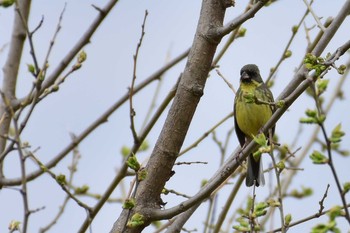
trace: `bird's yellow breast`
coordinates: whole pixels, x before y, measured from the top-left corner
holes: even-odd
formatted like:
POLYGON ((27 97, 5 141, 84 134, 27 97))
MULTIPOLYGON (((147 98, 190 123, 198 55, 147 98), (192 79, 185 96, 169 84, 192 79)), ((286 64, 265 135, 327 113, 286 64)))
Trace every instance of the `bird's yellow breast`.
POLYGON ((244 96, 250 93, 254 93, 255 97, 262 100, 266 100, 263 93, 258 93, 262 90, 256 90, 257 85, 252 83, 248 84, 243 84, 242 82, 241 87, 241 91, 240 96, 237 96, 238 100, 236 103, 236 107, 235 111, 237 123, 242 132, 248 137, 252 138, 253 136, 257 135, 261 127, 269 120, 272 115, 272 111, 269 105, 265 104, 249 103, 248 104, 244 96))

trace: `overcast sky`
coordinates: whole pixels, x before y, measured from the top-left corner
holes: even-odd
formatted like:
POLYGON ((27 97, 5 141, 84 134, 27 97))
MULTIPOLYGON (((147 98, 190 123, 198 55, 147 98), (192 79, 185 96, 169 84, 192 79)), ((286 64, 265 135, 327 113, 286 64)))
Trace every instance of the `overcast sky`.
MULTIPOLYGON (((23 134, 22 140, 28 141, 33 149, 39 148, 36 155, 44 162, 49 161, 70 142, 70 133, 79 134, 126 92, 131 83, 134 53, 139 40, 145 9, 149 12, 146 24, 146 32, 139 55, 136 84, 141 82, 172 58, 176 57, 191 46, 199 15, 201 1, 140 1, 131 0, 119 2, 91 39, 91 43, 84 48, 88 58, 80 70, 71 75, 61 87, 58 93, 53 94, 39 104, 23 134)), ((271 68, 276 64, 291 35, 291 28, 298 23, 306 9, 302 0, 286 1, 281 0, 267 8, 263 8, 255 17, 243 25, 247 30, 246 36, 233 44, 219 64, 221 73, 237 88, 239 83, 239 70, 245 64, 254 63, 259 66, 263 78, 267 77, 271 68)), ((107 188, 121 163, 120 149, 123 145, 132 146, 133 140, 130 128, 128 104, 125 104, 79 146, 82 157, 73 183, 78 186, 89 184, 91 192, 100 193, 107 188)), ((35 49, 41 65, 57 25, 58 19, 66 3, 61 29, 50 58, 48 74, 54 69, 87 29, 98 13, 90 4, 103 7, 106 1, 93 1, 79 0, 53 1, 37 0, 32 3, 29 25, 31 29, 35 28, 43 17, 43 24, 34 36, 35 49)), ((294 221, 315 213, 319 210, 318 202, 322 197, 327 184, 332 184, 325 205, 326 209, 341 203, 330 170, 327 166, 316 166, 307 158, 302 165, 305 170, 299 173, 291 187, 299 189, 303 186, 315 188, 314 196, 303 200, 285 199, 285 213, 292 213, 294 221)), ((234 94, 215 72, 211 72, 202 98, 197 109, 183 148, 191 144, 207 130, 232 111, 234 94)), ((194 195, 198 190, 201 180, 210 178, 218 168, 220 160, 219 150, 210 137, 178 161, 202 161, 208 164, 175 167, 176 174, 166 186, 188 195, 194 195)), ((54 217, 65 196, 63 192, 48 175, 43 175, 37 181, 29 183, 30 208, 46 208, 30 216, 29 232, 36 232, 54 217)), ((314 102, 308 96, 302 96, 277 123, 276 131, 280 143, 290 143, 298 137, 295 149, 304 146, 314 127, 308 125, 302 127, 302 134, 298 133, 299 119, 307 108, 314 108, 314 102)), ((276 98, 292 78, 296 67, 300 64, 307 45, 305 30, 302 26, 291 47, 293 54, 279 69, 272 91, 276 98)), ((0 192, 0 232, 6 232, 9 222, 14 219, 22 221, 22 200, 19 192, 4 187, 0 192)), ((76 232, 85 217, 85 211, 71 201, 61 219, 50 232, 76 232)), ((2 68, 6 60, 11 34, 14 11, 13 7, 0 10, 0 64, 2 68)), ((350 124, 349 120, 350 114, 348 94, 344 93, 345 100, 336 103, 325 123, 329 133, 341 121, 344 131, 349 131, 350 124)), ((122 209, 119 204, 106 204, 92 224, 93 232, 108 232, 122 209)), ((134 98, 136 127, 140 130, 157 84, 152 84, 134 98)), ((22 98, 31 87, 33 78, 27 71, 27 64, 33 63, 26 43, 18 80, 17 96, 22 98)), ((327 17, 336 15, 344 1, 338 0, 329 1, 319 0, 314 3, 314 10, 323 23, 327 17)), ((175 83, 185 65, 184 61, 165 74, 157 103, 158 105, 175 83)), ((350 23, 347 18, 323 54, 334 51, 349 39, 350 23)), ((335 154, 335 164, 343 184, 350 176, 349 161, 335 154)), ((203 204, 185 228, 202 230, 207 204, 203 204)), ((18 155, 14 154, 6 160, 5 174, 9 177, 19 177, 18 155)), ((236 7, 227 10, 225 22, 234 18, 246 7, 246 1, 236 1, 236 7)), ((275 183, 274 175, 266 175, 267 185, 258 189, 257 201, 263 201, 269 191, 269 182, 275 183)), ((147 139, 152 149, 165 118, 164 114, 147 139)), ((217 136, 222 141, 233 125, 233 118, 217 129, 217 136)), ((327 220, 322 218, 291 229, 290 232, 306 232, 318 222, 327 220)), ((241 203, 252 190, 243 186, 232 209, 240 207, 241 203)), ((327 77, 331 80, 326 99, 330 96, 339 79, 337 72, 330 72, 327 77)), ((69 155, 57 168, 53 172, 68 174, 67 167, 72 159, 69 155)), ((169 208, 185 199, 168 195, 163 198, 169 208)), ((218 214, 232 186, 228 186, 219 195, 218 214)), ((227 151, 232 152, 239 143, 233 134, 227 151)), ((310 14, 305 22, 305 26, 311 28, 316 24, 310 14)), ((341 148, 350 149, 349 136, 345 135, 341 148)), ((339 220, 342 231, 348 230, 348 225, 339 220)), ((345 63, 350 56, 346 55, 336 63, 345 63)), ((29 170, 38 169, 34 163, 28 162, 29 170)), ((269 166, 270 160, 267 155, 264 159, 265 168, 269 166)), ((319 29, 315 28, 309 32, 312 39, 319 29)), ((140 159, 146 159, 151 150, 140 155, 140 159)), ((89 198, 81 199, 93 206, 94 201, 89 198)), ((121 191, 118 187, 112 197, 118 197, 121 191)), ((349 82, 345 82, 343 91, 348 91, 349 82)), ((130 184, 126 181, 123 188, 128 190, 130 184)), ((217 49, 222 48, 226 37, 217 49)), ((4 77, 0 72, 0 84, 4 77)))

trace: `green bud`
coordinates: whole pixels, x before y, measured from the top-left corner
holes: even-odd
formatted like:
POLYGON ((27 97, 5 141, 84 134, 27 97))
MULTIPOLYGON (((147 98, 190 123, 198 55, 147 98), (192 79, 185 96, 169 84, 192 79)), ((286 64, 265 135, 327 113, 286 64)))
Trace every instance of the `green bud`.
POLYGON ((131 228, 135 228, 140 226, 144 224, 144 216, 138 213, 135 213, 131 218, 129 222, 128 220, 127 227, 131 228))
POLYGON ((341 123, 339 123, 332 131, 331 137, 328 139, 333 143, 339 143, 344 135, 345 135, 345 132, 341 130, 341 123))
POLYGON ((273 199, 268 199, 270 200, 267 200, 268 205, 271 207, 278 207, 282 204, 278 201, 273 199))
POLYGON ((288 50, 284 53, 284 57, 285 59, 291 57, 292 56, 292 52, 289 50, 288 50))
POLYGON ((348 150, 341 150, 337 152, 341 154, 339 155, 345 156, 349 156, 350 155, 350 151, 348 150))
POLYGON ((168 195, 169 194, 169 190, 165 188, 163 188, 161 193, 165 195, 168 195))
POLYGON ((266 215, 267 211, 268 210, 260 210, 262 211, 257 211, 255 212, 256 216, 256 217, 260 217, 266 215))
POLYGON ((268 144, 268 140, 267 140, 265 135, 262 133, 258 134, 257 136, 253 136, 254 141, 261 146, 266 146, 268 144))
POLYGON ((281 161, 277 163, 276 166, 276 167, 282 171, 284 168, 285 170, 285 165, 284 161, 281 161))
POLYGON ((142 181, 146 179, 147 175, 147 173, 146 169, 141 169, 137 172, 138 174, 138 181, 142 181))
POLYGON ((132 199, 126 199, 123 204, 122 208, 125 209, 131 209, 135 206, 136 202, 135 199, 131 198, 132 199))
POLYGON ((313 190, 311 188, 303 187, 302 188, 303 195, 304 197, 311 196, 313 194, 313 190))
POLYGON ((82 63, 86 60, 87 56, 87 55, 85 51, 81 51, 79 54, 77 59, 78 63, 82 63))
POLYGON ((309 124, 313 124, 317 123, 316 119, 314 118, 300 118, 299 121, 300 123, 309 124))
POLYGON ((291 214, 287 214, 285 217, 285 226, 289 226, 292 220, 292 218, 291 214))
POLYGON ((241 226, 245 227, 249 227, 249 222, 244 218, 243 217, 239 217, 238 219, 237 217, 237 221, 241 226))
POLYGON ((347 182, 343 184, 343 194, 345 194, 349 192, 350 190, 350 182, 347 182))
POLYGON ((130 153, 130 151, 131 151, 129 147, 125 146, 124 145, 121 149, 121 153, 123 157, 127 157, 130 153))
POLYGON ((318 79, 316 83, 317 91, 317 95, 319 96, 323 93, 324 93, 328 86, 329 80, 325 79, 318 79))
POLYGON ((88 192, 89 188, 89 187, 88 185, 84 185, 81 187, 77 187, 75 190, 75 194, 79 195, 86 194, 88 192))
POLYGON ((261 203, 257 203, 254 209, 254 211, 260 211, 265 209, 269 207, 269 204, 266 202, 259 202, 261 203))
POLYGON ((326 119, 326 115, 322 114, 318 116, 317 119, 317 123, 322 124, 326 119))
POLYGON ((53 85, 51 89, 52 91, 53 92, 57 92, 59 90, 59 86, 58 85, 54 85, 54 87, 53 85))
POLYGON ((134 170, 134 171, 138 171, 140 169, 140 165, 135 155, 132 155, 128 158, 127 163, 128 167, 134 170))
POLYGON ((329 161, 327 157, 320 152, 316 150, 314 150, 312 154, 311 153, 310 158, 314 164, 325 164, 329 162, 327 161, 329 161))
POLYGON ((149 147, 149 143, 145 140, 144 140, 141 145, 139 149, 139 151, 146 151, 149 147))
POLYGON ((339 66, 339 68, 337 70, 339 74, 343 75, 344 74, 347 67, 345 66, 347 65, 343 65, 339 66))
POLYGON ((328 213, 327 213, 331 220, 333 220, 337 217, 342 216, 343 213, 342 208, 341 206, 335 206, 333 207, 332 207, 328 213))
POLYGON ((35 74, 35 66, 32 64, 27 64, 28 71, 33 74, 35 74))
POLYGON ((329 229, 328 226, 324 225, 326 224, 320 223, 322 224, 317 224, 316 226, 312 228, 311 232, 314 233, 319 233, 328 232, 329 229))
POLYGON ((73 65, 72 70, 75 71, 81 68, 82 64, 80 63, 75 63, 77 64, 73 65))
POLYGON ((233 225, 235 226, 231 227, 239 232, 250 232, 250 228, 248 227, 233 225))
POLYGON ((305 67, 311 70, 314 64, 316 64, 317 60, 316 56, 312 55, 314 54, 309 53, 307 54, 306 55, 304 59, 304 64, 307 66, 305 67))
POLYGON ((56 181, 61 185, 66 185, 67 184, 65 175, 61 174, 56 177, 56 181))
POLYGON ((313 194, 313 190, 310 188, 304 187, 303 186, 301 191, 296 190, 298 189, 294 189, 290 192, 289 196, 300 199, 305 197, 310 196, 313 194))
POLYGON ((242 27, 241 27, 238 32, 238 37, 244 37, 246 33, 247 29, 242 27))
POLYGON ((305 112, 305 114, 309 117, 316 117, 317 115, 317 111, 315 110, 307 109, 305 112))
POLYGON ((20 233, 20 226, 21 222, 20 221, 12 220, 9 225, 8 228, 10 231, 10 232, 19 231, 20 233))
POLYGON ((38 78, 39 81, 42 82, 44 81, 45 77, 45 75, 41 72, 40 71, 38 78))
POLYGON ((208 182, 209 181, 205 179, 201 181, 201 187, 204 187, 208 182))
MULTIPOLYGON (((254 232, 260 232, 261 230, 261 229, 260 225, 256 225, 258 224, 254 225, 254 232)), ((264 216, 266 214, 265 212, 264 216)))
POLYGON ((297 25, 294 25, 292 28, 293 35, 294 34, 296 34, 299 28, 297 25))

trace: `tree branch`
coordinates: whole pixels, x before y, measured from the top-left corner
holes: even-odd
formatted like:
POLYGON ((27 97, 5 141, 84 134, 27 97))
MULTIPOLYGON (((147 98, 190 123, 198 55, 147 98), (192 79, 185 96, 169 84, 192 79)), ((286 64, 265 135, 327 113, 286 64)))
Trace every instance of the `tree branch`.
MULTIPOLYGON (((110 0, 105 6, 105 7, 100 10, 98 15, 87 30, 82 36, 72 49, 70 49, 66 56, 62 59, 60 63, 47 78, 42 85, 41 93, 55 83, 56 80, 80 51, 81 51, 84 46, 89 43, 91 38, 97 29, 118 1, 119 0, 110 0)), ((20 107, 22 103, 29 104, 24 100, 32 100, 36 94, 37 90, 29 95, 17 101, 12 105, 15 110, 20 107)))
MULTIPOLYGON (((116 102, 109 108, 98 118, 93 122, 81 133, 59 153, 50 160, 45 166, 50 169, 55 166, 82 141, 94 131, 98 127, 107 121, 110 116, 121 106, 127 101, 129 97, 129 93, 127 92, 116 102)), ((165 65, 138 85, 135 86, 134 90, 134 94, 138 93, 141 90, 154 81, 158 80, 165 72, 174 66, 186 57, 187 57, 189 51, 184 52, 165 65)), ((0 177, 0 186, 15 186, 21 184, 21 178, 6 179, 0 177)), ((30 181, 43 174, 43 172, 40 168, 39 170, 27 174, 27 181, 30 181)), ((4 158, 5 154, 1 152, 0 157, 0 161, 4 158)))
POLYGON ((212 34, 211 36, 215 38, 221 38, 226 35, 228 34, 239 26, 243 23, 249 19, 254 17, 257 12, 266 4, 267 0, 260 0, 248 10, 247 11, 224 26, 223 27, 215 28, 208 34, 212 34))
MULTIPOLYGON (((225 9, 222 8, 220 0, 205 0, 202 4, 201 14, 198 25, 195 37, 185 69, 176 92, 176 94, 162 130, 146 167, 147 175, 146 179, 140 182, 136 195, 136 201, 137 205, 132 210, 131 217, 136 213, 140 213, 145 217, 144 224, 133 228, 127 228, 124 232, 139 232, 150 223, 151 219, 147 219, 149 209, 157 209, 164 204, 160 198, 161 192, 166 182, 173 175, 172 168, 177 158, 198 103, 202 94, 216 49, 217 44, 212 42, 207 36, 208 29, 213 25, 222 25, 225 9)), ((110 232, 121 232, 127 220, 128 210, 123 210, 110 232)))
MULTIPOLYGON (((253 140, 242 150, 238 147, 233 154, 228 159, 222 167, 217 171, 203 188, 195 195, 191 198, 172 208, 164 210, 152 210, 152 219, 158 220, 161 219, 168 219, 196 205, 206 199, 221 183, 225 181, 227 177, 235 171, 251 152, 255 149, 256 145, 255 141, 253 140)), ((281 108, 277 109, 270 119, 261 130, 262 132, 266 132, 273 126, 274 126, 279 119, 284 113, 293 103, 309 86, 311 79, 306 79, 307 75, 307 70, 303 66, 298 71, 289 85, 281 92, 279 99, 284 96, 285 105, 281 108), (304 80, 297 87, 291 90, 289 88, 297 84, 300 80, 304 80)), ((337 24, 331 24, 327 29, 314 50, 314 53, 319 54, 324 50, 330 40, 334 35, 346 16, 346 12, 350 10, 350 1, 348 0, 341 9, 338 15, 333 22, 337 22, 337 24)))
MULTIPOLYGON (((22 22, 20 14, 15 14, 14 24, 12 33, 10 46, 8 56, 5 64, 3 68, 3 76, 2 91, 7 99, 12 103, 16 98, 16 88, 19 65, 20 63, 25 40, 26 38, 26 31, 25 27, 22 22)), ((0 117, 2 121, 0 125, 0 135, 7 135, 10 127, 11 117, 8 111, 7 107, 5 103, 5 99, 2 98, 2 100, 0 103, 0 117)), ((27 21, 29 15, 31 0, 26 0, 18 2, 18 7, 22 14, 23 19, 27 21)), ((4 152, 6 145, 6 139, 0 136, 0 153, 4 152)), ((4 177, 3 170, 3 161, 0 161, 0 179, 4 177)))

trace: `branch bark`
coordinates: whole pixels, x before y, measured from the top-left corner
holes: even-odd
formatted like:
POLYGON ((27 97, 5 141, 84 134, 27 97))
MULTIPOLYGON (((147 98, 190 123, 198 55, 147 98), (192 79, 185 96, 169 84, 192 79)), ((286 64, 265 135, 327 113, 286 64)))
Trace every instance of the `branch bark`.
MULTIPOLYGON (((7 60, 3 68, 4 77, 2 86, 3 98, 0 104, 0 135, 7 135, 10 127, 11 117, 5 101, 9 101, 10 103, 16 100, 16 91, 17 77, 26 35, 26 30, 25 26, 22 21, 21 17, 16 11, 15 15, 10 47, 7 60)), ((27 21, 29 14, 30 10, 31 0, 19 1, 21 2, 16 3, 16 8, 21 12, 23 19, 27 21)), ((5 150, 7 138, 5 137, 0 137, 0 154, 5 150)), ((4 177, 3 170, 3 163, 4 162, 0 161, 0 178, 4 177)))
MULTIPOLYGON (((235 171, 246 158, 256 147, 256 143, 252 140, 242 151, 239 147, 235 151, 227 160, 223 165, 212 177, 204 187, 195 195, 191 198, 170 209, 162 210, 157 210, 153 212, 153 219, 167 219, 179 214, 187 210, 193 213, 193 208, 198 208, 198 203, 203 201, 223 182, 235 171)), ((308 72, 306 68, 303 65, 294 76, 293 80, 290 83, 282 92, 277 100, 285 99, 285 106, 276 110, 276 111, 271 118, 262 129, 263 132, 267 132, 269 128, 276 124, 276 123, 284 113, 294 102, 307 88, 312 80, 307 78, 308 72)), ((346 17, 350 11, 350 0, 348 0, 343 6, 330 26, 328 27, 316 46, 312 53, 317 56, 320 56, 346 17)))
POLYGON ((198 103, 202 95, 206 81, 218 43, 208 39, 208 33, 211 28, 216 27, 222 27, 225 12, 225 8, 220 0, 203 0, 200 17, 195 37, 191 48, 186 66, 178 87, 173 103, 168 113, 165 123, 146 167, 147 175, 146 179, 139 184, 136 194, 136 201, 137 205, 131 210, 123 210, 121 214, 111 230, 112 233, 121 232, 141 232, 152 220, 150 217, 154 209, 158 209, 164 204, 161 199, 160 195, 165 184, 173 174, 172 168, 176 160, 184 140, 190 124, 198 103), (132 216, 136 213, 142 214, 144 223, 134 228, 125 228, 128 216, 132 216))

